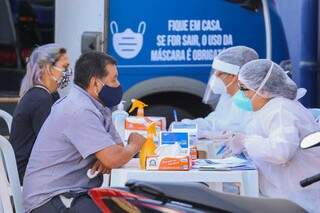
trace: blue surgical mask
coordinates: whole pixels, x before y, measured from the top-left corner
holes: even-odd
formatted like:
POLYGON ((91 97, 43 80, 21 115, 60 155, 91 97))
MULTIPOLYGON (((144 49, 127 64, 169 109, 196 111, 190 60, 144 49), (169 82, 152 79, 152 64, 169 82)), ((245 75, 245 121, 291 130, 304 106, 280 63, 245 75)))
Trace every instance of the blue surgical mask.
POLYGON ((245 110, 246 111, 253 111, 253 105, 251 100, 245 95, 244 91, 239 90, 233 97, 233 103, 238 107, 241 109, 245 110))
POLYGON ((119 104, 122 98, 122 96, 123 94, 121 85, 120 85, 117 87, 110 87, 106 85, 104 85, 98 95, 98 96, 101 101, 106 107, 111 108, 119 104))

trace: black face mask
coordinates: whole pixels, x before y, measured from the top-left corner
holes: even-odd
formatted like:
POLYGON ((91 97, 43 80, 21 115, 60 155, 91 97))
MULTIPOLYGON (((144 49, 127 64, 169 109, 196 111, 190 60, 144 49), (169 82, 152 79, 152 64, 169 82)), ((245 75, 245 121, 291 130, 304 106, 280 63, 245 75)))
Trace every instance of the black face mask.
POLYGON ((110 87, 106 85, 104 85, 98 95, 99 98, 106 107, 111 108, 114 106, 118 105, 120 103, 123 94, 121 85, 120 85, 117 87, 110 87))

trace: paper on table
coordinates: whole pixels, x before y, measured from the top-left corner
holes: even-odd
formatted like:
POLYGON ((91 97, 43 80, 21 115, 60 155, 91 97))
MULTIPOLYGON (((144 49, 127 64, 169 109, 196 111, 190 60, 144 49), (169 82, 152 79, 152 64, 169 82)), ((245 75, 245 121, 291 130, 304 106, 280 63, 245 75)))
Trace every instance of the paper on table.
POLYGON ((240 158, 232 156, 227 158, 221 159, 206 159, 207 161, 211 161, 212 163, 219 164, 242 164, 247 162, 247 160, 240 158))
POLYGON ((199 170, 204 171, 225 171, 242 170, 252 170, 257 169, 253 166, 255 165, 249 164, 245 164, 240 166, 232 167, 227 167, 224 165, 217 165, 218 164, 214 165, 204 166, 199 167, 199 170))
POLYGON ((239 169, 237 170, 246 169, 254 169, 254 166, 252 165, 250 161, 235 157, 227 157, 229 158, 221 159, 203 159, 196 161, 196 163, 193 168, 203 170, 230 170, 239 169))

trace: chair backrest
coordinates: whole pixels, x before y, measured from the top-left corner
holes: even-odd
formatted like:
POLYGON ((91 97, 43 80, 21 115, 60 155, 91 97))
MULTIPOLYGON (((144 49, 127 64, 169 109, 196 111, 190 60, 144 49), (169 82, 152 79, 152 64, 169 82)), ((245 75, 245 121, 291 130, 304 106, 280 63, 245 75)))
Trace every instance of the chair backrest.
POLYGON ((9 187, 9 183, 7 179, 6 171, 5 169, 4 162, 2 154, 0 154, 0 211, 1 213, 4 212, 13 213, 13 206, 12 206, 10 198, 12 193, 10 192, 9 187))
POLYGON ((0 158, 0 195, 3 207, 6 211, 11 212, 7 207, 12 204, 7 202, 9 196, 9 202, 10 200, 10 195, 12 195, 15 212, 19 213, 23 212, 22 201, 22 194, 21 189, 15 157, 13 149, 9 141, 4 137, 0 135, 0 155, 2 155, 0 158))
POLYGON ((0 109, 0 117, 4 119, 7 125, 9 133, 9 135, 11 131, 12 117, 10 114, 5 111, 0 109))

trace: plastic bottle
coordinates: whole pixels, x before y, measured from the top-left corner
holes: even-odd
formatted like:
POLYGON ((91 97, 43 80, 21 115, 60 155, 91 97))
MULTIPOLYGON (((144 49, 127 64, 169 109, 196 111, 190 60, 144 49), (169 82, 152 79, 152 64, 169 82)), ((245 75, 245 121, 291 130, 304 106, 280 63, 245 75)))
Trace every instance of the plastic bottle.
POLYGON ((140 151, 140 168, 142 169, 146 169, 146 157, 151 155, 155 155, 156 153, 156 146, 154 142, 154 138, 156 134, 156 124, 157 123, 153 122, 149 124, 147 128, 147 137, 146 141, 142 147, 140 151))
POLYGON ((112 113, 112 119, 113 123, 121 138, 124 143, 125 141, 124 142, 125 135, 125 123, 126 119, 129 115, 124 109, 124 102, 126 101, 121 101, 117 107, 117 110, 112 113))
POLYGON ((132 105, 129 111, 129 113, 130 113, 137 108, 138 108, 137 113, 137 117, 143 117, 144 115, 144 108, 148 106, 149 105, 147 105, 141 101, 140 101, 136 99, 132 99, 132 101, 131 99, 132 105))
POLYGON ((196 161, 198 157, 197 146, 196 147, 196 142, 198 139, 197 140, 197 135, 193 135, 189 134, 190 140, 190 156, 193 163, 195 162, 193 161, 196 161))
POLYGON ((197 148, 194 144, 194 146, 190 146, 190 155, 192 162, 196 161, 198 156, 197 155, 197 148))

